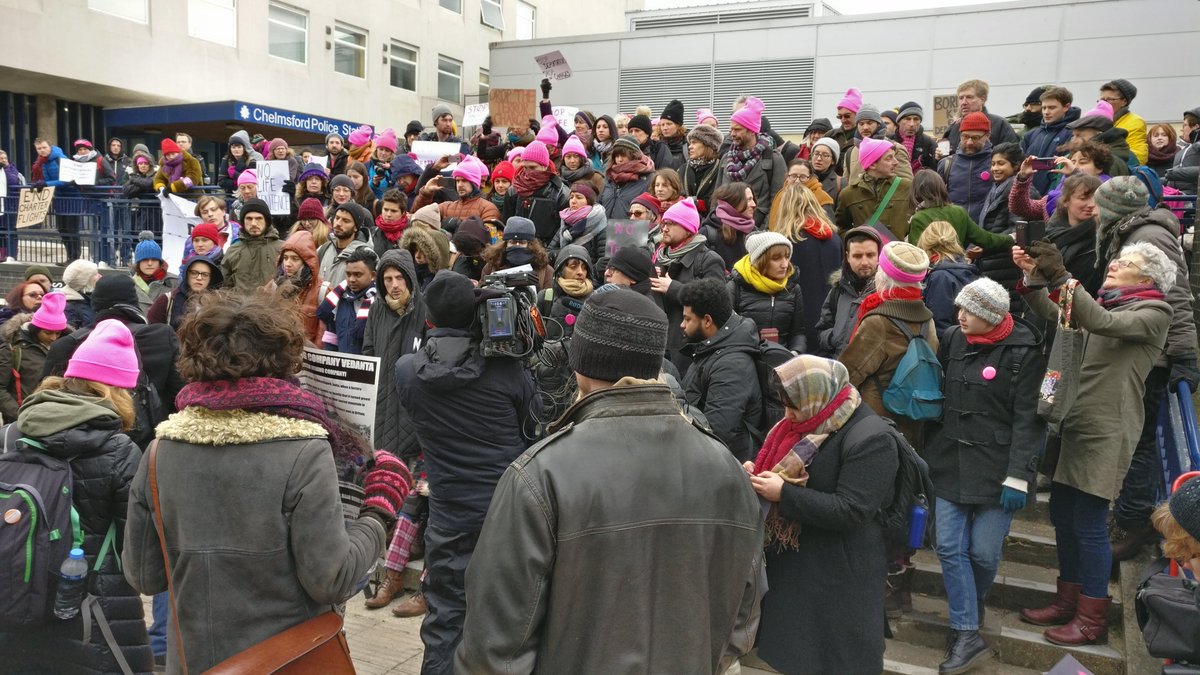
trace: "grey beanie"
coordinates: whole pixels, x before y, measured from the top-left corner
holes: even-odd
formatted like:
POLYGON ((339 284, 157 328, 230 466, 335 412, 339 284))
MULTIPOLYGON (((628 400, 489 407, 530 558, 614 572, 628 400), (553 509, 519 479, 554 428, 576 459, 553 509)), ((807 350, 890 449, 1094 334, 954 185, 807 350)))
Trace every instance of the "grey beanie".
POLYGON ((1169 510, 1171 514, 1183 529, 1194 538, 1200 539, 1200 478, 1192 478, 1179 487, 1171 496, 1169 502, 1169 510))
POLYGON ((899 110, 898 119, 903 119, 906 117, 916 115, 922 122, 924 113, 922 108, 914 102, 908 102, 899 110))
POLYGON ((454 115, 448 105, 444 104, 438 104, 433 107, 432 112, 432 118, 435 123, 442 115, 454 115))
POLYGON ((832 153, 835 164, 839 159, 841 150, 838 141, 827 136, 817 140, 813 146, 813 150, 818 146, 824 146, 832 153))
POLYGON ((1139 178, 1132 176, 1117 176, 1105 182, 1096 190, 1095 199, 1100 223, 1107 225, 1115 223, 1143 209, 1148 208, 1150 195, 1148 190, 1139 178))
POLYGON ((1001 285, 995 281, 984 277, 964 286, 955 299, 955 305, 994 326, 1000 324, 1009 310, 1010 302, 1008 291, 1001 285))
POLYGON ((344 187, 348 189, 353 193, 354 191, 354 186, 353 181, 347 174, 339 174, 332 178, 329 184, 329 189, 331 190, 337 187, 344 187))
POLYGON ((871 120, 882 126, 883 124, 883 119, 877 107, 871 104, 863 104, 856 115, 855 124, 865 120, 871 120))
POLYGON ((632 290, 621 288, 614 291, 593 295, 584 306, 575 323, 568 356, 570 368, 580 375, 607 382, 615 382, 627 376, 643 379, 655 379, 661 371, 666 345, 668 322, 665 313, 648 298, 632 290))
POLYGON ((711 125, 701 124, 693 128, 687 135, 687 141, 690 142, 694 140, 718 152, 723 141, 723 137, 720 131, 711 125))
POLYGON ((635 159, 642 155, 641 149, 636 139, 630 135, 627 135, 618 137, 614 144, 611 153, 615 154, 618 149, 621 149, 632 154, 635 159))
POLYGON ((1115 88, 1128 103, 1132 103, 1138 92, 1137 88, 1128 79, 1114 79, 1105 85, 1106 88, 1115 88))
POLYGON ((532 220, 523 217, 513 216, 508 219, 503 231, 503 241, 515 240, 524 241, 531 241, 536 238, 536 227, 532 220))
POLYGON ((325 141, 327 144, 330 139, 335 138, 344 143, 344 139, 339 133, 335 132, 329 132, 325 137, 325 141))

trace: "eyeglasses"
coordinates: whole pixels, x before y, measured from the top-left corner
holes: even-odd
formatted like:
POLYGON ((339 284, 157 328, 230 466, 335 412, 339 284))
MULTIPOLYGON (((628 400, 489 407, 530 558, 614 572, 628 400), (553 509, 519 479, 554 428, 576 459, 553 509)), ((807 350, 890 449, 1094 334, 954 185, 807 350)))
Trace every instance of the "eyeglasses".
POLYGON ((31 292, 29 293, 25 293, 23 297, 30 298, 41 298, 46 294, 43 292, 31 292))
POLYGON ((1124 99, 1118 97, 1101 97, 1100 100, 1110 103, 1111 104, 1124 99))
POLYGON ((1118 269, 1124 269, 1132 267, 1140 271, 1144 270, 1141 266, 1129 260, 1125 259, 1119 259, 1112 262, 1118 269))
POLYGON ((791 181, 802 182, 808 180, 809 176, 798 174, 789 173, 785 176, 785 180, 791 181))
POLYGON ((823 151, 813 151, 811 154, 811 158, 815 158, 832 159, 833 157, 832 153, 823 151))
POLYGON ((192 270, 188 272, 188 278, 203 279, 207 279, 211 277, 211 273, 192 270))
POLYGON ((851 119, 855 117, 855 113, 839 113, 836 117, 840 120, 851 119))

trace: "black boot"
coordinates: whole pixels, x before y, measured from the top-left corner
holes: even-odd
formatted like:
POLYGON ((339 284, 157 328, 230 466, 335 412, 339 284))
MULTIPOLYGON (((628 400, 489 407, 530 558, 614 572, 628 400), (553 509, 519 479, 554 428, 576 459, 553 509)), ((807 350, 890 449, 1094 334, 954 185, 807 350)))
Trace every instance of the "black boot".
POLYGON ((939 675, 957 675, 967 672, 987 656, 989 652, 988 648, 978 631, 960 631, 954 630, 952 640, 947 650, 945 661, 939 665, 939 675))

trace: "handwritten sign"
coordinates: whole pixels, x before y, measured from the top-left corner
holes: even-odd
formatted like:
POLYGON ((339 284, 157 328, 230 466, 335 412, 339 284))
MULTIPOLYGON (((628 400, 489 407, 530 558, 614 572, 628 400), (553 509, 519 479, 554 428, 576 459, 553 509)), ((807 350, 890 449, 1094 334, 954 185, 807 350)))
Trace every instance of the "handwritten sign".
POLYGON ((494 126, 504 127, 521 126, 525 125, 537 109, 536 91, 532 89, 491 89, 489 93, 489 108, 494 126))
POLYGON ((415 162, 423 168, 443 157, 449 156, 453 159, 461 151, 462 147, 459 143, 451 142, 419 141, 413 141, 411 148, 411 154, 415 155, 415 162))
POLYGON ((611 256, 619 249, 632 246, 642 248, 648 247, 650 221, 619 219, 609 219, 607 223, 606 236, 606 255, 611 256))
POLYGON ((572 71, 561 51, 556 50, 551 52, 534 57, 544 76, 551 80, 558 81, 570 78, 572 74, 572 71))
POLYGON ((291 211, 291 200, 289 195, 284 192, 283 186, 290 176, 290 169, 288 160, 269 160, 256 163, 258 197, 268 203, 272 215, 289 215, 291 211))
POLYGON ((169 269, 179 269, 190 251, 190 231, 192 226, 200 222, 200 218, 194 215, 196 203, 173 194, 159 195, 163 228, 163 236, 162 243, 163 259, 167 261, 169 269))
POLYGON ((957 96, 953 93, 933 96, 933 127, 932 132, 935 137, 940 137, 945 134, 950 124, 954 122, 958 115, 958 109, 957 96))
POLYGON ((552 106, 552 113, 561 128, 565 129, 573 133, 574 127, 574 117, 579 111, 577 107, 561 106, 552 106))
POLYGON ((96 180, 97 166, 95 162, 79 162, 63 158, 59 160, 59 179, 65 182, 73 182, 78 185, 86 185, 90 186, 95 185, 96 180))
POLYGON ((16 228, 25 228, 39 225, 45 221, 53 200, 55 188, 52 186, 39 190, 24 188, 20 190, 16 228))
POLYGON ((482 124, 489 113, 489 103, 481 103, 477 104, 467 105, 464 109, 464 113, 462 119, 462 126, 476 126, 482 124))

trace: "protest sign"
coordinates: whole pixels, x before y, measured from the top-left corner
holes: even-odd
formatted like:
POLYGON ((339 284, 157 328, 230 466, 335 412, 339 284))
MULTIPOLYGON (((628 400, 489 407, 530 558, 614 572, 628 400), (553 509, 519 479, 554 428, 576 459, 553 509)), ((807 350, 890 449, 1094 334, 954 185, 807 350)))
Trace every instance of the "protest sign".
POLYGON ((258 197, 268 204, 272 215, 289 215, 291 211, 291 198, 283 189, 283 185, 290 177, 290 169, 288 160, 269 160, 256 163, 258 197))
POLYGON ((421 141, 414 141, 411 146, 411 154, 415 156, 416 163, 423 168, 442 157, 449 156, 455 161, 455 155, 460 153, 462 148, 459 143, 451 142, 421 141))
POLYGON ((606 238, 606 253, 609 257, 621 248, 632 246, 645 248, 648 243, 650 222, 646 221, 622 219, 611 219, 607 221, 606 238))
POLYGON ((52 186, 40 190, 25 188, 20 189, 16 228, 24 228, 39 225, 45 221, 56 189, 52 186))
POLYGON ((163 224, 163 239, 162 244, 163 258, 168 264, 168 269, 180 269, 185 256, 187 246, 190 242, 190 228, 201 221, 195 214, 196 203, 173 194, 159 195, 163 224))
POLYGON ((552 113, 558 123, 558 125, 572 135, 575 129, 574 122, 575 115, 579 112, 579 108, 567 106, 552 106, 552 113))
POLYGON ((534 57, 544 76, 549 79, 555 81, 563 80, 571 77, 572 73, 571 69, 561 51, 557 50, 534 57))
POLYGON ((8 195, 7 177, 4 171, 0 171, 0 215, 5 214, 5 201, 8 195))
POLYGON ((489 103, 480 103, 478 104, 467 105, 464 109, 464 113, 461 122, 463 126, 474 126, 482 124, 489 113, 489 103))
POLYGON ((374 448, 374 429, 377 401, 377 389, 380 366, 380 359, 376 357, 354 355, 305 347, 300 377, 305 388, 318 397, 340 417, 341 421, 357 431, 370 447, 374 448))
POLYGON ((328 160, 327 156, 311 155, 309 161, 327 169, 328 165, 328 160))
POLYGON ((945 94, 933 96, 933 127, 930 132, 936 137, 941 137, 946 131, 949 125, 957 119, 959 110, 956 94, 945 94))
POLYGON ((78 162, 64 158, 59 160, 59 179, 68 183, 73 182, 78 185, 84 185, 91 186, 95 185, 96 180, 97 166, 95 162, 78 162))
POLYGON ((527 124, 529 119, 534 115, 537 109, 536 91, 532 89, 491 89, 489 93, 489 108, 494 126, 504 127, 519 126, 527 124))

